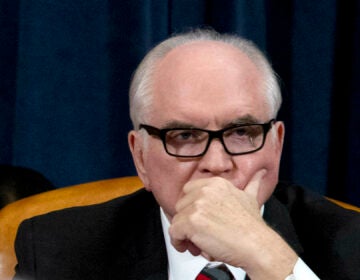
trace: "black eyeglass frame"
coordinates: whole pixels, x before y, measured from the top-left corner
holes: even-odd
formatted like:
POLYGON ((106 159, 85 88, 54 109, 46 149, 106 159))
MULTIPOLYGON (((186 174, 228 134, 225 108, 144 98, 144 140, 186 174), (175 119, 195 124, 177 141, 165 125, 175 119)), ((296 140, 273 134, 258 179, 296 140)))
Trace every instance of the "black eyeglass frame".
POLYGON ((150 125, 144 124, 139 124, 139 129, 145 129, 149 135, 157 137, 161 139, 166 153, 174 157, 189 158, 201 157, 201 156, 205 155, 213 139, 219 139, 224 149, 229 155, 234 156, 248 154, 253 153, 262 149, 265 143, 266 137, 273 124, 276 122, 276 119, 272 119, 265 123, 254 123, 240 124, 214 131, 215 130, 209 130, 198 128, 170 128, 160 129, 150 125), (190 156, 186 155, 180 155, 174 154, 168 151, 166 143, 166 135, 168 131, 172 131, 174 130, 196 130, 206 132, 209 136, 207 143, 203 152, 199 154, 190 156), (249 126, 253 126, 254 125, 258 125, 262 126, 263 132, 263 137, 261 145, 257 148, 253 150, 244 152, 237 153, 233 153, 229 151, 223 139, 224 132, 232 129, 249 126))

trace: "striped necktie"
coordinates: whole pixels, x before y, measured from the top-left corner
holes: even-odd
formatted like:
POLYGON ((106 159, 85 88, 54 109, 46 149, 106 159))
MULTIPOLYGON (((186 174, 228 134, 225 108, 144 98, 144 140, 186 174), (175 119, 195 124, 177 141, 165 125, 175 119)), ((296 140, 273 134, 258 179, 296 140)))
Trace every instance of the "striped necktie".
POLYGON ((214 267, 210 267, 212 268, 206 266, 200 273, 196 278, 196 280, 234 280, 234 278, 230 271, 228 269, 223 263, 222 265, 214 267))

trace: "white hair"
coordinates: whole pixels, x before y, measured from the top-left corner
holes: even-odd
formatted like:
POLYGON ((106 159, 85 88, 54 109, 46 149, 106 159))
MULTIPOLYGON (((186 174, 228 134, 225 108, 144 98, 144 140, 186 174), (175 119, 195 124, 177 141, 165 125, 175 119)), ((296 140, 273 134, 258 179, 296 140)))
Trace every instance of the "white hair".
POLYGON ((164 41, 159 44, 148 53, 135 71, 131 82, 129 95, 130 107, 130 115, 134 128, 137 129, 140 123, 145 122, 145 116, 148 109, 151 104, 151 90, 152 76, 158 61, 172 50, 179 46, 196 41, 213 41, 222 42, 234 46, 247 56, 254 64, 264 76, 264 81, 266 92, 264 92, 267 99, 270 117, 275 119, 280 108, 282 100, 280 88, 277 78, 277 76, 268 60, 262 52, 253 42, 236 35, 222 34, 210 29, 197 29, 186 33, 177 34, 164 41))

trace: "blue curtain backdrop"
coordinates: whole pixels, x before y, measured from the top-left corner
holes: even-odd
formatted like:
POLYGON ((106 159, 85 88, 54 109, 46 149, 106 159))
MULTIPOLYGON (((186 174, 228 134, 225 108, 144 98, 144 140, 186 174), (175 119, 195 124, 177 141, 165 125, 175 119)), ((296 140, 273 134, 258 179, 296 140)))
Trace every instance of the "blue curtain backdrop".
POLYGON ((219 31, 237 33, 254 41, 267 53, 281 79, 283 90, 284 102, 280 117, 286 124, 286 143, 283 158, 281 178, 295 181, 323 194, 360 205, 360 124, 360 1, 352 0, 343 1, 329 0, 324 1, 302 0, 276 1, 258 0, 218 1, 192 0, 0 0, 0 163, 29 167, 41 172, 58 187, 90 181, 135 174, 127 144, 127 133, 131 128, 128 113, 128 86, 131 75, 139 61, 152 46, 172 33, 200 26, 210 26, 219 31))

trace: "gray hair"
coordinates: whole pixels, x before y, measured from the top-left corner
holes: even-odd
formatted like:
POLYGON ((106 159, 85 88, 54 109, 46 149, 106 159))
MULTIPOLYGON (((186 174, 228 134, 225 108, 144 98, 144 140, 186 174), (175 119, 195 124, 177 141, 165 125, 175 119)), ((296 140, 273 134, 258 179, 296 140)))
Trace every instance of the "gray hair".
POLYGON ((221 34, 213 30, 207 29, 197 29, 189 32, 175 35, 164 41, 159 44, 148 53, 137 68, 134 74, 131 82, 129 95, 130 107, 130 115, 134 128, 137 129, 140 123, 145 122, 145 117, 147 110, 151 104, 151 90, 152 76, 158 61, 164 57, 172 50, 179 46, 196 41, 217 41, 232 45, 248 56, 248 57, 263 74, 266 91, 264 94, 268 98, 267 102, 270 110, 270 117, 275 118, 281 105, 282 100, 280 88, 277 78, 277 76, 268 60, 258 47, 250 41, 236 35, 225 34, 221 34))

